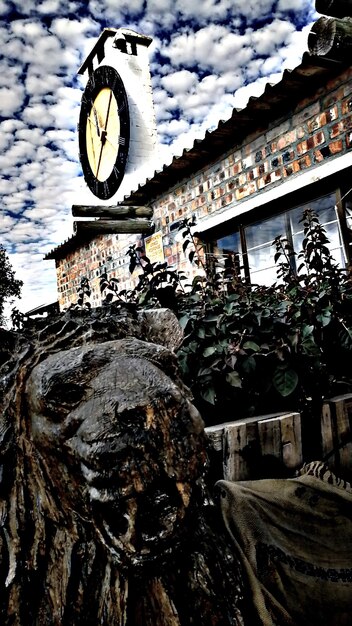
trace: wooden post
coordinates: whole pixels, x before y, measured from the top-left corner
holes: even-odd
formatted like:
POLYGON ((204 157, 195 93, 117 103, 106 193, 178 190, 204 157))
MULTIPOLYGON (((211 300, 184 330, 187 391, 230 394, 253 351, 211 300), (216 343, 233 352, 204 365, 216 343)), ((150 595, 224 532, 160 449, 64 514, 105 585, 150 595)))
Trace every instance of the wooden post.
POLYGON ((207 428, 206 433, 212 444, 215 451, 223 450, 223 479, 233 481, 239 481, 259 478, 265 463, 265 457, 273 457, 288 470, 295 470, 303 464, 301 429, 301 417, 299 413, 292 413, 278 414, 248 418, 235 422, 231 422, 207 428))
POLYGON ((352 16, 352 5, 351 0, 316 0, 316 11, 319 13, 330 16, 340 18, 352 16))
POLYGON ((153 211, 152 207, 144 206, 136 206, 122 205, 118 206, 90 205, 72 205, 72 215, 75 217, 98 217, 114 219, 135 218, 151 218, 153 215, 153 211))
POLYGON ((347 395, 333 398, 329 401, 331 413, 332 414, 335 453, 335 464, 334 468, 337 472, 340 468, 344 470, 352 470, 352 398, 350 394, 347 395))
POLYGON ((350 63, 352 51, 352 20, 348 19, 337 19, 322 17, 313 25, 308 37, 308 48, 311 55, 321 56, 330 60, 350 63))
POLYGON ((321 432, 322 452, 322 456, 323 460, 327 462, 330 467, 334 468, 336 461, 333 451, 335 446, 334 439, 334 429, 333 418, 330 405, 328 401, 323 404, 322 408, 321 419, 321 432))
POLYGON ((115 219, 105 220, 100 219, 88 221, 82 221, 74 222, 74 231, 77 235, 88 234, 94 235, 105 234, 151 234, 153 231, 153 225, 151 221, 143 218, 134 218, 136 219, 116 220, 115 219))

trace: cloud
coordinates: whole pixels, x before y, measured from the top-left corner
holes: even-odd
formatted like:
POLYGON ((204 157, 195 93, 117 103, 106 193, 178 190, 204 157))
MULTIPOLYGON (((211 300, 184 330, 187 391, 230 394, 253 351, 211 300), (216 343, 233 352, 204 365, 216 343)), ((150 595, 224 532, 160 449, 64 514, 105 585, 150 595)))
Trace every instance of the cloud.
POLYGON ((13 85, 10 87, 0 87, 0 93, 1 111, 3 116, 7 116, 11 117, 22 108, 25 97, 25 93, 24 88, 20 85, 13 85))
POLYGON ((56 298, 55 263, 43 262, 43 255, 72 234, 71 205, 79 198, 84 202, 86 191, 78 158, 77 126, 81 97, 86 79, 77 75, 77 71, 104 27, 129 27, 154 38, 149 51, 161 158, 160 164, 169 163, 173 156, 192 146, 195 139, 204 137, 205 132, 215 127, 220 119, 228 119, 234 106, 245 106, 249 95, 262 93, 267 82, 279 80, 283 68, 297 65, 305 49, 309 25, 315 17, 314 0, 245 0, 106 0, 0 0, 0 44, 3 55, 0 61, 0 99, 1 103, 0 138, 1 197, 0 238, 10 252, 10 259, 25 283, 21 309, 25 310, 56 298))

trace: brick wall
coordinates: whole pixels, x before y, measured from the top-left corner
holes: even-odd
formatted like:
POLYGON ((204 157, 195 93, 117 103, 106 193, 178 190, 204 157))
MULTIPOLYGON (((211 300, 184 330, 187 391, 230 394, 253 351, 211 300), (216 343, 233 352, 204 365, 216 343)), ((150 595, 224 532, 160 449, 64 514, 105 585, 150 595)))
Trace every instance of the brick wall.
MULTIPOLYGON (((279 185, 287 180, 298 176, 303 171, 316 168, 321 164, 345 154, 352 148, 352 69, 347 69, 337 78, 329 82, 315 94, 314 98, 302 100, 289 116, 282 118, 264 130, 254 132, 241 146, 236 146, 222 157, 153 201, 155 230, 162 231, 165 257, 168 263, 188 272, 192 269, 182 249, 182 242, 177 236, 179 219, 195 214, 198 222, 207 216, 223 212, 255 195, 279 185)), ((99 236, 91 243, 76 250, 57 263, 58 283, 61 308, 75 300, 77 287, 82 274, 90 278, 93 289, 92 305, 97 307, 100 303, 99 276, 105 269, 110 277, 115 276, 121 280, 121 288, 130 288, 137 279, 128 275, 128 264, 125 255, 129 240, 135 239, 118 236, 99 236)))
POLYGON ((77 246, 75 250, 67 254, 65 258, 58 260, 56 264, 58 295, 60 310, 66 309, 68 305, 77 303, 77 290, 83 277, 87 277, 92 291, 90 299, 92 306, 101 306, 100 280, 101 276, 106 271, 109 278, 118 278, 121 283, 121 289, 132 289, 137 280, 137 273, 131 276, 128 269, 129 259, 126 255, 128 247, 133 243, 142 244, 138 236, 131 236, 101 235, 86 244, 77 246))
POLYGON ((278 124, 270 126, 266 131, 248 138, 246 142, 194 176, 156 201, 154 207, 156 230, 161 229, 167 241, 172 223, 182 217, 195 213, 198 220, 216 212, 222 211, 252 196, 279 184, 303 171, 317 166, 321 163, 345 153, 352 148, 352 70, 348 69, 337 79, 330 82, 316 94, 314 101, 305 100, 300 103, 287 119, 280 120, 278 124))

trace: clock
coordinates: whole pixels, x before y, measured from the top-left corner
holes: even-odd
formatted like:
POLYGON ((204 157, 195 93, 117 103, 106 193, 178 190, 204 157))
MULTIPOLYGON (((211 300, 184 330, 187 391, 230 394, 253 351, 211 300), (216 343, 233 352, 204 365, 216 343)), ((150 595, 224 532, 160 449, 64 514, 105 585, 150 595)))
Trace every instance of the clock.
POLYGON ((117 191, 124 177, 128 154, 130 134, 130 121, 127 94, 121 78, 117 71, 111 66, 104 65, 97 68, 90 76, 82 96, 78 130, 80 159, 85 181, 94 195, 101 199, 111 198, 117 191))

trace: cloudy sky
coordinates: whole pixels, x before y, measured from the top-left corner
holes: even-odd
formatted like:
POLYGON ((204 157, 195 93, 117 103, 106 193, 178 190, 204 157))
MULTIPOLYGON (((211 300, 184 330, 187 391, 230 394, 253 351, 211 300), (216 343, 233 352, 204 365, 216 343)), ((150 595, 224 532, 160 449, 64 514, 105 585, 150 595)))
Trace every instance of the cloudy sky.
POLYGON ((54 261, 43 261, 43 255, 72 235, 71 205, 77 202, 77 194, 82 185, 82 174, 79 162, 76 131, 81 95, 86 80, 77 76, 77 70, 105 27, 127 27, 154 38, 149 50, 157 120, 161 163, 169 163, 174 155, 191 146, 195 138, 201 138, 221 120, 230 117, 233 107, 243 108, 251 95, 260 95, 266 83, 280 80, 283 69, 298 66, 307 47, 307 38, 311 25, 317 18, 314 0, 142 0, 0 0, 0 32, 2 57, 0 61, 0 195, 0 241, 5 247, 17 276, 24 281, 22 299, 15 304, 23 311, 56 300, 56 282, 54 261))

